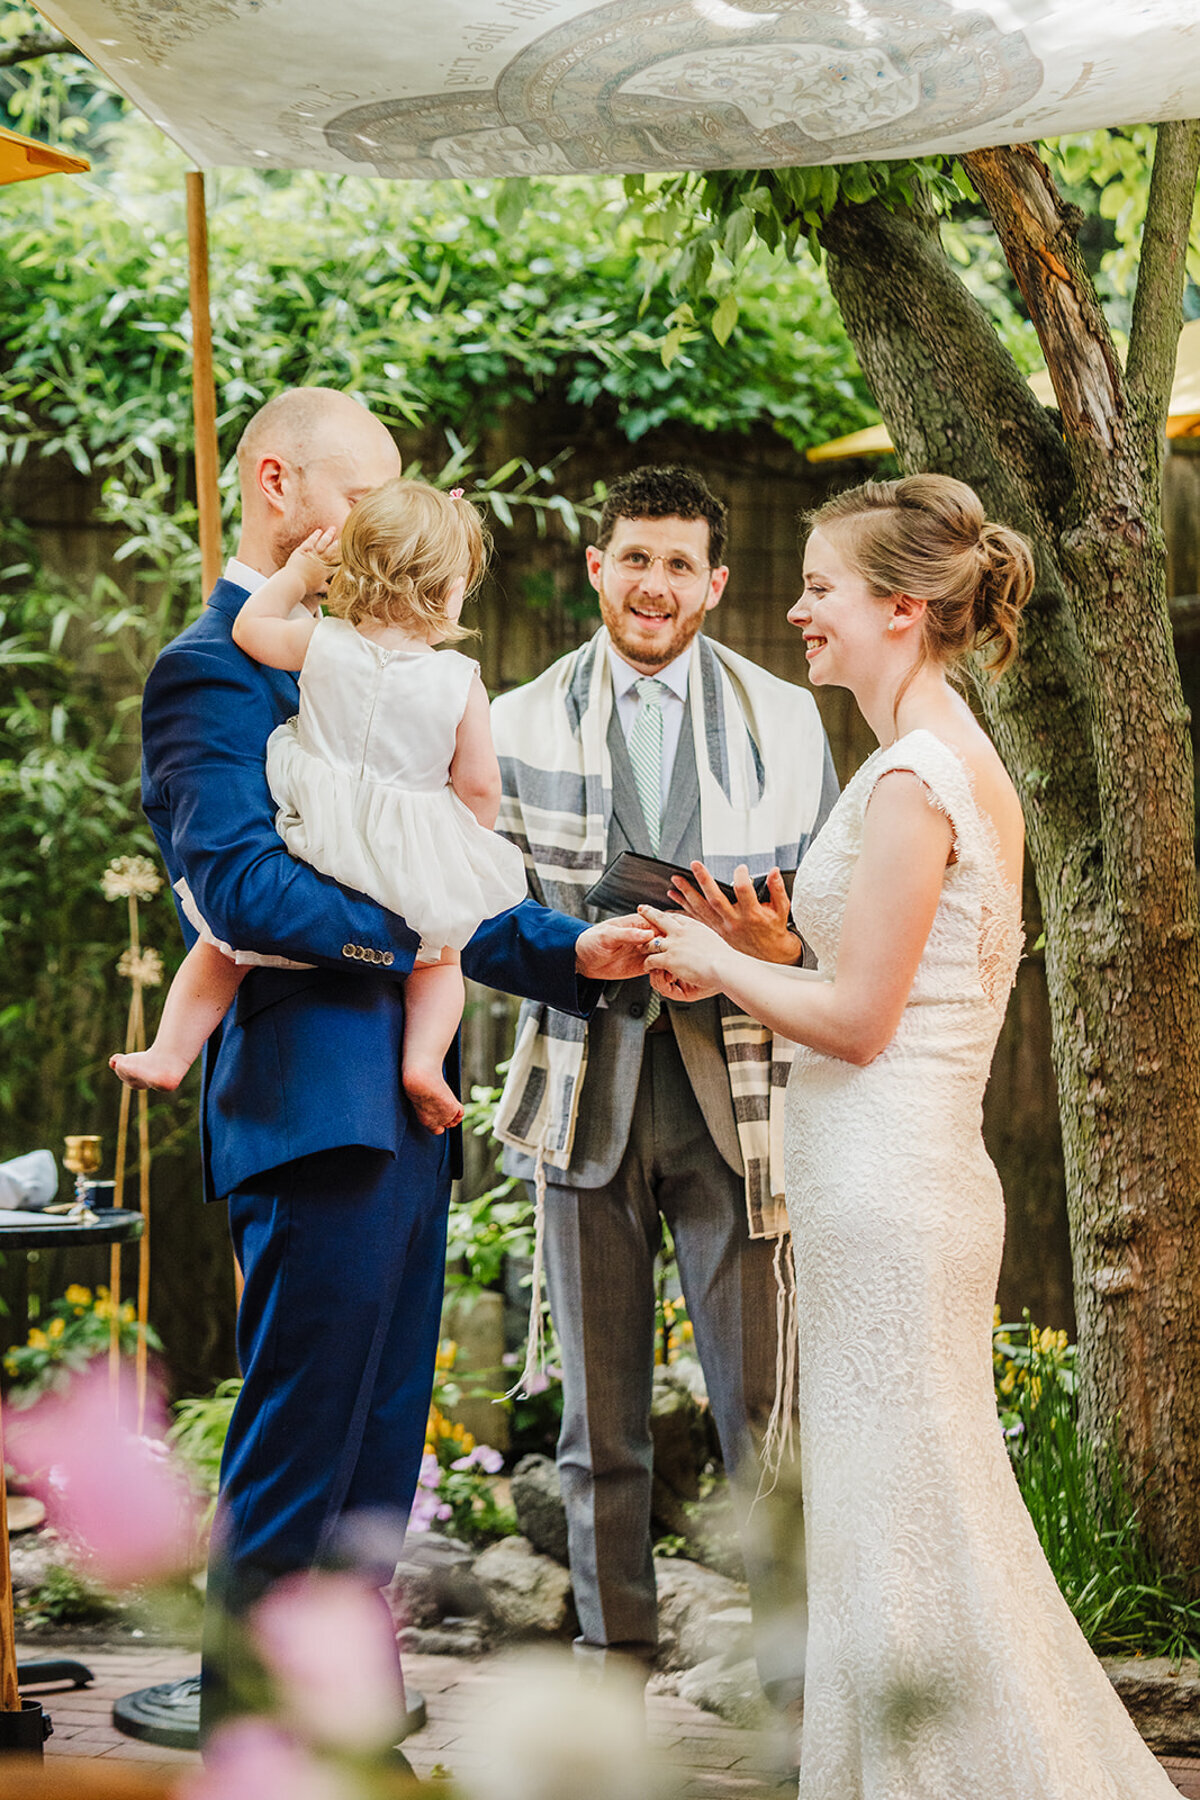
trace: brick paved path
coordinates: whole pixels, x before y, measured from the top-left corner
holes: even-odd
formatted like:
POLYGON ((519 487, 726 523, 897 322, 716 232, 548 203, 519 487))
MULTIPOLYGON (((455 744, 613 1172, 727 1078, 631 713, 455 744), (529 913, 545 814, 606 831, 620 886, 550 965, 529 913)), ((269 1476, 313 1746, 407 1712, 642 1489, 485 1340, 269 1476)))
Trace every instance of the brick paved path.
MULTIPOLYGON (((95 1680, 89 1689, 48 1694, 32 1690, 53 1718, 54 1734, 46 1743, 46 1758, 102 1759, 106 1765, 135 1765, 148 1772, 170 1774, 195 1765, 196 1755, 146 1744, 117 1732, 111 1722, 112 1701, 127 1692, 195 1673, 199 1657, 182 1651, 133 1647, 74 1651, 55 1643, 54 1656, 76 1656, 92 1670, 95 1680)), ((681 1800, 781 1800, 791 1789, 781 1770, 785 1747, 782 1740, 731 1726, 671 1694, 651 1691, 647 1699, 647 1731, 651 1748, 669 1758, 681 1780, 681 1800)), ((416 1655, 405 1657, 406 1678, 426 1697, 429 1719, 425 1729, 406 1743, 405 1749, 419 1777, 441 1774, 466 1777, 486 1765, 489 1750, 474 1726, 501 1678, 494 1661, 416 1655)), ((1200 1800, 1200 1759, 1166 1758, 1163 1765, 1186 1800, 1200 1800)), ((47 1655, 45 1648, 28 1645, 22 1653, 29 1657, 47 1655)))

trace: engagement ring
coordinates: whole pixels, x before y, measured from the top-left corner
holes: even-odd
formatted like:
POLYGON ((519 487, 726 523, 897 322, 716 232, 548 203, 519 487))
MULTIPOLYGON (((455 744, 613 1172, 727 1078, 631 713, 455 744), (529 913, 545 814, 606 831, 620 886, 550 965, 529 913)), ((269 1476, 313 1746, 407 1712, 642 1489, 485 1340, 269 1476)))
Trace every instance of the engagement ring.
POLYGON ((666 948, 667 940, 661 937, 656 937, 651 940, 650 951, 653 954, 659 954, 666 948))

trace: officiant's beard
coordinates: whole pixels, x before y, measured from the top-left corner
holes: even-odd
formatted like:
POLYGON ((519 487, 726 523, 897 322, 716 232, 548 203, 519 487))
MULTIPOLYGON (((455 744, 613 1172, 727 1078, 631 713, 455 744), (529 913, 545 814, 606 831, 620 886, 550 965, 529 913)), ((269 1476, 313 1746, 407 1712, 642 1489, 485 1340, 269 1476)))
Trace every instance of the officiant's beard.
POLYGON ((598 590, 601 616, 614 648, 626 662, 643 673, 653 673, 669 665, 687 650, 703 626, 706 610, 702 602, 693 613, 681 608, 677 599, 670 601, 675 610, 669 617, 669 626, 648 643, 631 610, 640 597, 627 595, 620 601, 614 599, 602 580, 598 590))

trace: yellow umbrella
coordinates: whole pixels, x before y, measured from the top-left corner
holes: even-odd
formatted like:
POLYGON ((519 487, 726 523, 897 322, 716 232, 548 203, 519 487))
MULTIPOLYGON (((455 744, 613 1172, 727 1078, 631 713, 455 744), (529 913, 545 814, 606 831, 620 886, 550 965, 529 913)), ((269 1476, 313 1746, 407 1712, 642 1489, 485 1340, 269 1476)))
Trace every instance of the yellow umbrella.
MULTIPOLYGON (((1166 433, 1168 438, 1200 435, 1200 320, 1193 320, 1183 326, 1179 338, 1175 376, 1170 399, 1166 433)), ((894 448, 887 427, 881 423, 808 449, 806 459, 813 463, 886 453, 894 448)), ((1030 377, 1029 387, 1044 405, 1052 406, 1056 403, 1049 371, 1041 370, 1030 377)))
POLYGON ((0 185, 24 181, 59 172, 68 173, 87 172, 91 165, 87 159, 70 155, 0 127, 0 185))

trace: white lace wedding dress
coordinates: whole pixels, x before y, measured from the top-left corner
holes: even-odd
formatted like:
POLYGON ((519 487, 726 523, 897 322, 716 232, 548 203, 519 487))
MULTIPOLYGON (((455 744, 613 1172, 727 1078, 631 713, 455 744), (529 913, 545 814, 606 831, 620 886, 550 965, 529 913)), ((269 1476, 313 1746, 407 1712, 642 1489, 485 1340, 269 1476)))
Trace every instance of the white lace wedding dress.
POLYGON ((800 1402, 810 1619, 799 1800, 1171 1800, 1177 1791, 1145 1747, 1059 1594, 1010 1471, 994 1402, 990 1333, 1003 1233, 1003 1195, 981 1139, 981 1099, 1020 951, 1019 896, 1005 880, 989 818, 978 809, 965 763, 935 735, 919 730, 871 756, 850 783, 798 872, 792 910, 825 975, 835 973, 841 924, 868 801, 887 771, 913 770, 952 823, 956 853, 900 1027, 885 1051, 865 1068, 800 1049, 787 1093, 787 1186, 797 1269, 801 1341, 800 1402))

